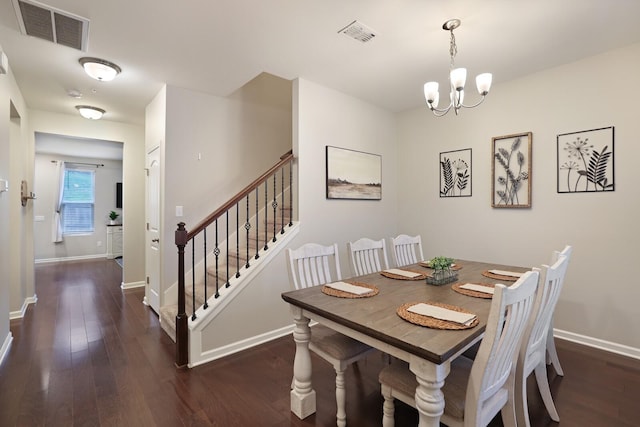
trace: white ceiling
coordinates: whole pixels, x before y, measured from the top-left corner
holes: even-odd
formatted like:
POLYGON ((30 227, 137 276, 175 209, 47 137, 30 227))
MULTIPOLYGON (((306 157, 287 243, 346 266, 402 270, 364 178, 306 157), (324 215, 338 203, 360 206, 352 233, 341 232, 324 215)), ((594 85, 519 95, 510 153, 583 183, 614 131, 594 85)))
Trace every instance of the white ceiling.
POLYGON ((89 48, 84 52, 20 34, 12 0, 1 0, 0 5, 0 42, 29 108, 76 115, 74 106, 79 103, 93 105, 107 110, 104 120, 143 124, 144 109, 165 83, 221 96, 227 96, 263 71, 287 79, 304 78, 394 111, 400 111, 424 105, 422 86, 426 80, 437 80, 445 86, 449 64, 449 34, 440 27, 449 18, 460 18, 463 24, 455 33, 459 50, 456 63, 469 69, 469 86, 475 74, 487 71, 494 73, 494 86, 517 77, 608 50, 640 41, 640 0, 263 0, 216 0, 177 2, 172 0, 42 0, 45 4, 89 19, 89 48), (86 76, 78 62, 81 56, 94 56, 114 62, 124 70, 113 82, 100 83, 86 76), (359 20, 378 34, 372 41, 363 44, 337 32, 354 20, 359 20), (79 89, 84 95, 80 101, 66 96, 69 89, 79 89))

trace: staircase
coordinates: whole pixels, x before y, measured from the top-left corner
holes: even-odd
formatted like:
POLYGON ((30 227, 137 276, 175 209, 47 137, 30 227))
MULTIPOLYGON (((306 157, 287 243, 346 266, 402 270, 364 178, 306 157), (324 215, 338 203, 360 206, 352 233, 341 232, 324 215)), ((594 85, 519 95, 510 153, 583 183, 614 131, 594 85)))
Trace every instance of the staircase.
MULTIPOLYGON (((236 273, 246 265, 247 259, 246 255, 248 246, 250 267, 255 267, 263 261, 264 243, 250 237, 247 247, 246 239, 242 239, 237 251, 234 247, 229 250, 229 257, 226 256, 226 241, 219 244, 221 250, 217 274, 215 265, 208 265, 207 270, 207 278, 206 295, 210 305, 220 302, 219 298, 232 298, 233 291, 225 294, 215 299, 217 281, 219 290, 229 281, 229 287, 239 289, 245 276, 236 277, 236 273), (255 259, 256 252, 260 258, 255 259)), ((185 286, 185 312, 190 315, 200 308, 205 304, 205 292, 204 279, 196 282, 195 286, 185 286)), ((178 303, 162 306, 159 314, 161 327, 171 338, 175 343, 176 339, 176 317, 178 313, 178 303)), ((292 209, 285 205, 284 223, 281 215, 274 221, 270 220, 263 224, 273 235, 274 223, 278 239, 288 232, 292 209)), ((243 232, 244 227, 234 232, 243 232)))
POLYGON ((175 235, 178 258, 178 281, 164 293, 163 304, 160 310, 160 320, 162 328, 176 343, 176 366, 181 367, 193 364, 193 360, 202 361, 201 356, 208 349, 204 349, 201 338, 204 331, 214 327, 212 323, 216 317, 269 261, 297 231, 298 227, 293 222, 293 155, 290 151, 283 155, 277 163, 219 208, 189 230, 184 223, 179 223, 175 235))

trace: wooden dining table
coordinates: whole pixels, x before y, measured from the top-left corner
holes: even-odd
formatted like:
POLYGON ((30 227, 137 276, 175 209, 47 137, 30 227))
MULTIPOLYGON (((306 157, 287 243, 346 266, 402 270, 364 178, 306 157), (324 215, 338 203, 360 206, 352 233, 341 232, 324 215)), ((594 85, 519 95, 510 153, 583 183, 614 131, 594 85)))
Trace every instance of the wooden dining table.
MULTIPOLYGON (((328 295, 322 292, 323 285, 283 293, 282 297, 290 306, 295 323, 293 335, 296 346, 293 387, 291 391, 291 411, 302 420, 316 411, 316 398, 311 379, 312 367, 308 344, 313 330, 309 327, 310 319, 407 362, 418 382, 415 397, 420 427, 436 427, 444 410, 444 397, 441 389, 450 370, 450 362, 483 337, 491 303, 491 298, 480 298, 461 294, 453 290, 452 284, 436 286, 427 284, 425 280, 403 280, 386 277, 379 272, 343 280, 348 282, 375 286, 379 292, 375 296, 360 298, 344 298, 328 295), (448 304, 476 314, 479 324, 468 329, 456 330, 437 329, 414 324, 400 317, 397 312, 400 306, 415 302, 432 302, 448 304)), ((455 260, 455 264, 459 267, 457 283, 502 283, 508 286, 517 279, 499 280, 483 276, 483 272, 494 269, 525 273, 526 268, 465 260, 455 260)), ((432 275, 432 270, 418 263, 400 268, 432 275)))

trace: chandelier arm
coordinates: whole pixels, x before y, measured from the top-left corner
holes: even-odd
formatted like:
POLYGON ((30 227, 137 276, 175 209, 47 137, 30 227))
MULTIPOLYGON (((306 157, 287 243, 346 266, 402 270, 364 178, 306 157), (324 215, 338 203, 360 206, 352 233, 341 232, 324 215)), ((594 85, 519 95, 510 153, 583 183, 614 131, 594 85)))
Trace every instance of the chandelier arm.
POLYGON ((486 95, 482 95, 481 99, 476 103, 472 105, 468 105, 460 104, 460 107, 465 108, 474 108, 478 106, 482 103, 484 102, 486 95))
POLYGON ((440 117, 448 113, 451 108, 452 108, 453 104, 450 103, 448 107, 445 109, 440 109, 430 106, 429 107, 435 116, 440 117))

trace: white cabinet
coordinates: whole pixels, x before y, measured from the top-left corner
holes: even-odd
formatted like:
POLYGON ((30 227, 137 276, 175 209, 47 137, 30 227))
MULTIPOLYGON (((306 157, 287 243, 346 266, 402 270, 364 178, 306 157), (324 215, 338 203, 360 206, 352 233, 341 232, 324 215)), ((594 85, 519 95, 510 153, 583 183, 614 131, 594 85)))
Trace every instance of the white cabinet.
POLYGON ((107 258, 112 259, 123 255, 122 243, 123 239, 122 235, 123 231, 123 225, 107 225, 107 258))

